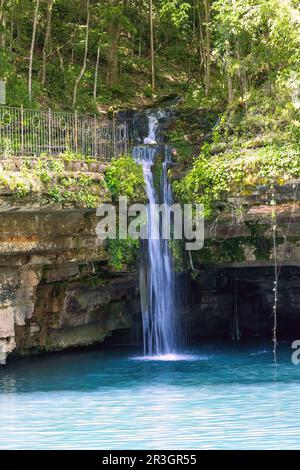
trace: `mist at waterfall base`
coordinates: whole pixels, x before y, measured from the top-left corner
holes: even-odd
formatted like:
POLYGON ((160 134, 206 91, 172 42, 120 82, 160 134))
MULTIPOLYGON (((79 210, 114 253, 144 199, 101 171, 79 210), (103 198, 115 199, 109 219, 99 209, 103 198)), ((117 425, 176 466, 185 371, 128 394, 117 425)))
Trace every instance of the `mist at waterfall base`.
POLYGON ((156 203, 166 203, 169 207, 172 203, 172 191, 167 175, 168 167, 171 163, 171 148, 166 145, 161 146, 157 145, 158 135, 159 117, 163 117, 162 111, 148 115, 149 130, 148 136, 144 138, 144 144, 133 147, 133 158, 142 166, 145 184, 145 189, 148 200, 147 211, 148 240, 143 241, 143 249, 140 266, 140 289, 143 325, 144 359, 152 359, 171 360, 186 359, 186 356, 178 356, 181 332, 175 291, 175 277, 173 267, 173 263, 168 240, 162 238, 156 239, 151 236, 151 230, 155 230, 154 224, 157 223, 154 212, 156 203), (164 152, 163 159, 160 186, 160 195, 155 187, 152 168, 160 151, 164 152))

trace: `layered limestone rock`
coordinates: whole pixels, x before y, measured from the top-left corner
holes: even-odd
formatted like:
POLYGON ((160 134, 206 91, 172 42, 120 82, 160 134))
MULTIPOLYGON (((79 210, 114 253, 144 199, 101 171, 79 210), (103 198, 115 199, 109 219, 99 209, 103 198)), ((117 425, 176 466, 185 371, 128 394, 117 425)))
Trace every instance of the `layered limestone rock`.
POLYGON ((33 315, 35 303, 35 294, 36 288, 40 281, 42 274, 40 268, 35 268, 34 264, 29 263, 22 265, 22 260, 17 257, 10 259, 2 257, 0 262, 1 264, 0 276, 1 290, 0 301, 1 305, 0 310, 0 363, 5 363, 6 356, 15 349, 16 345, 15 336, 15 326, 18 325, 24 327, 26 323, 33 315), (8 266, 4 265, 9 262, 8 266), (14 262, 17 265, 13 266, 14 262))
POLYGON ((201 266, 207 264, 213 264, 239 267, 248 266, 273 266, 275 257, 274 248, 276 251, 276 258, 279 263, 294 266, 300 266, 300 188, 298 191, 299 180, 295 180, 275 187, 276 199, 276 205, 271 204, 272 197, 270 189, 263 186, 252 188, 246 196, 229 197, 226 201, 218 203, 221 210, 218 216, 211 222, 205 223, 205 243, 203 249, 193 254, 195 265, 201 266), (275 225, 276 243, 274 247, 273 231, 275 225))
POLYGON ((129 327, 133 315, 139 312, 137 281, 135 274, 127 273, 122 275, 110 272, 107 267, 107 255, 104 244, 97 239, 95 231, 97 220, 94 210, 82 210, 46 209, 38 211, 27 209, 20 209, 0 212, 1 233, 0 238, 0 281, 1 285, 0 306, 0 340, 1 362, 4 363, 8 353, 15 351, 23 354, 38 351, 58 350, 73 346, 86 345, 101 341, 115 330, 129 327))
POLYGON ((70 347, 87 345, 100 342, 116 330, 129 327, 133 316, 139 312, 138 292, 136 275, 129 272, 115 273, 109 269, 105 243, 96 237, 97 222, 96 209, 82 208, 92 203, 96 208, 100 201, 110 201, 110 194, 103 181, 105 164, 99 162, 71 161, 63 159, 22 159, 9 157, 0 160, 0 356, 0 362, 5 363, 8 353, 29 354, 44 351, 61 350, 70 347))
MULTIPOLYGON (((140 305, 137 273, 114 273, 108 267, 108 256, 105 244, 96 237, 97 218, 95 209, 83 209, 68 201, 51 203, 40 193, 29 192, 26 196, 17 198, 14 191, 4 190, 0 196, 0 362, 4 363, 8 354, 31 354, 44 351, 51 351, 101 342, 115 332, 128 330, 140 317, 140 305)), ((255 187, 246 195, 231 198, 218 204, 221 210, 217 219, 205 226, 205 246, 201 251, 192 253, 193 275, 189 282, 188 301, 184 313, 198 335, 254 336, 261 332, 271 332, 274 267, 274 248, 272 236, 272 210, 270 189, 265 187, 255 187)), ((279 306, 286 321, 279 323, 283 331, 295 330, 298 321, 300 249, 300 192, 296 192, 298 180, 276 187, 276 255, 282 268, 282 274, 279 306)), ((91 171, 91 165, 95 166, 94 171, 102 171, 102 176, 92 175, 92 188, 97 178, 103 179, 103 164, 66 163, 73 171, 91 171)), ((77 191, 74 186, 72 199, 77 191)), ((76 183, 73 173, 72 184, 76 183)), ((16 163, 13 171, 17 172, 16 163)))
POLYGON ((188 283, 188 305, 183 309, 195 337, 219 337, 236 340, 262 338, 271 342, 273 331, 274 282, 278 282, 277 325, 278 338, 297 339, 299 334, 300 306, 300 198, 299 179, 275 187, 276 205, 270 204, 272 197, 269 188, 261 186, 252 189, 246 197, 231 197, 219 204, 222 211, 214 221, 206 224, 204 249, 192 253, 193 265, 192 277, 188 283), (275 277, 275 258, 277 266, 275 277), (273 240, 274 228, 276 236, 273 240))

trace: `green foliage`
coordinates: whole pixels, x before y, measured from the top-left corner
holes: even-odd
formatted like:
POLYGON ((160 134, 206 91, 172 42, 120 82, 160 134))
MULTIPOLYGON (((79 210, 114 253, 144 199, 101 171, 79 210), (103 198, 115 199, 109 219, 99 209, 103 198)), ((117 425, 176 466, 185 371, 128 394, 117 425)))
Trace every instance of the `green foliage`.
POLYGON ((148 84, 144 87, 143 91, 145 96, 149 98, 152 97, 153 93, 152 88, 150 84, 148 84))
POLYGON ((0 48, 0 77, 7 80, 7 79, 12 71, 11 58, 9 52, 2 48, 0 48))
POLYGON ((108 239, 107 243, 109 258, 109 265, 113 270, 119 271, 131 269, 136 267, 136 263, 138 258, 140 244, 140 240, 135 240, 130 237, 126 239, 108 239))
POLYGON ((86 156, 80 153, 76 153, 70 150, 68 150, 62 154, 59 155, 59 157, 63 160, 68 162, 75 161, 84 161, 87 163, 94 163, 98 161, 96 159, 89 156, 86 156))
POLYGON ((59 186, 58 185, 54 185, 49 189, 48 193, 48 197, 54 201, 57 202, 61 202, 63 201, 63 197, 59 186))
MULTIPOLYGON (((92 176, 84 172, 78 172, 69 174, 65 167, 64 159, 41 154, 39 158, 35 159, 24 157, 20 168, 20 172, 16 174, 12 171, 14 167, 13 157, 6 158, 3 168, 0 172, 0 185, 6 190, 13 192, 18 198, 22 198, 26 196, 30 193, 36 193, 41 199, 41 203, 46 202, 52 202, 59 203, 66 206, 74 206, 94 208, 100 204, 102 196, 106 190, 103 180, 97 178, 94 180, 92 176)), ((78 158, 77 154, 68 153, 66 162, 70 162, 72 157, 78 158)))
POLYGON ((57 176, 62 174, 64 170, 64 166, 63 162, 58 160, 53 157, 50 157, 45 154, 41 154, 41 155, 37 160, 34 171, 35 175, 39 177, 42 183, 47 186, 51 182, 53 177, 57 176))
MULTIPOLYGON (((78 88, 77 109, 87 113, 96 113, 101 109, 123 105, 151 104, 161 96, 174 93, 182 94, 186 107, 213 107, 226 104, 228 79, 232 79, 234 101, 247 102, 252 91, 265 85, 269 86, 268 94, 272 95, 279 80, 299 70, 299 17, 297 2, 274 0, 213 0, 209 1, 153 0, 155 47, 156 90, 150 88, 151 76, 149 21, 149 0, 136 2, 104 0, 100 2, 90 2, 89 42, 86 67, 78 88), (93 95, 95 68, 99 44, 98 82, 96 86, 97 96, 95 100, 93 95), (208 68, 210 72, 210 90, 205 90, 208 68), (206 62, 209 57, 209 68, 206 62)), ((33 60, 33 100, 28 99, 28 58, 31 45, 33 21, 33 3, 28 0, 10 0, 3 3, 5 27, 0 26, 0 40, 5 46, 0 49, 0 78, 7 80, 7 98, 9 105, 35 107, 71 108, 74 86, 83 64, 86 27, 86 3, 81 0, 55 0, 50 27, 51 43, 47 46, 46 83, 42 84, 43 49, 47 27, 47 2, 40 2, 36 37, 33 60)))
POLYGON ((162 19, 167 20, 171 19, 171 22, 176 26, 174 27, 179 28, 186 24, 189 19, 189 13, 191 6, 189 2, 182 1, 178 0, 162 0, 162 3, 160 11, 160 15, 162 19))
MULTIPOLYGON (((269 232, 269 226, 265 224, 261 224, 250 222, 245 222, 245 224, 248 228, 250 230, 251 236, 250 238, 247 238, 248 242, 255 248, 253 252, 256 260, 266 260, 270 259, 270 255, 273 247, 273 241, 272 237, 268 238, 264 236, 266 232, 269 232)), ((277 244, 279 244, 279 240, 277 240, 277 244)))
POLYGON ((17 198, 21 198, 27 196, 30 192, 32 188, 31 189, 31 184, 30 180, 22 178, 22 176, 18 176, 11 174, 9 174, 4 171, 0 171, 0 189, 1 187, 12 192, 13 192, 16 197, 17 198))
MULTIPOLYGON (((225 239, 213 240, 209 239, 205 240, 204 247, 199 251, 194 253, 194 259, 198 265, 200 263, 214 264, 223 263, 223 264, 232 263, 239 263, 245 261, 246 257, 245 254, 246 250, 251 250, 257 261, 265 261, 270 260, 273 247, 273 239, 265 237, 263 231, 267 226, 258 224, 250 228, 252 233, 251 237, 241 237, 225 239)), ((277 238, 276 241, 277 247, 284 242, 283 238, 277 238)), ((268 226, 267 232, 269 232, 269 228, 268 226)))
POLYGON ((174 268, 176 272, 184 272, 186 268, 184 261, 184 243, 186 243, 182 240, 172 239, 169 240, 169 244, 170 252, 171 252, 174 265, 174 268))
POLYGON ((194 82, 190 84, 185 92, 184 97, 184 106, 187 108, 205 108, 212 109, 217 108, 220 104, 223 104, 226 94, 223 83, 220 84, 217 79, 214 84, 214 92, 208 96, 206 95, 202 84, 194 82))
POLYGON ((215 33, 216 37, 216 51, 221 55, 225 55, 227 62, 227 70, 233 76, 239 73, 246 73, 250 82, 254 79, 258 79, 263 74, 269 78, 276 77, 277 72, 281 69, 293 66, 300 61, 297 51, 299 47, 299 34, 296 21, 288 4, 283 5, 279 0, 237 0, 233 2, 229 0, 218 0, 213 3, 215 33))
POLYGON ((201 260, 201 262, 208 263, 226 263, 241 262, 245 260, 244 247, 244 240, 239 238, 233 238, 226 240, 206 240, 202 249, 196 254, 201 260))
POLYGON ((131 156, 126 155, 112 161, 106 170, 105 179, 107 185, 114 199, 116 199, 121 196, 125 196, 130 200, 137 201, 141 201, 145 200, 144 181, 142 167, 135 162, 131 156))
POLYGON ((243 194, 250 187, 257 185, 269 185, 275 183, 282 184, 292 178, 300 176, 300 149, 288 144, 281 146, 270 145, 259 149, 254 153, 248 154, 241 154, 238 149, 230 153, 222 153, 209 157, 203 153, 196 159, 190 172, 181 181, 174 181, 173 185, 176 196, 182 202, 191 202, 204 204, 204 212, 206 217, 209 218, 214 214, 216 202, 226 198, 227 194, 243 194))

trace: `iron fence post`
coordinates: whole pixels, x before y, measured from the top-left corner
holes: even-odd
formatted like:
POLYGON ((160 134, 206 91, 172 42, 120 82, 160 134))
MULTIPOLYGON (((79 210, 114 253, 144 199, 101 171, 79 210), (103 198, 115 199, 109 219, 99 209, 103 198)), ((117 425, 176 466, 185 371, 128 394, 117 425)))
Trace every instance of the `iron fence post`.
POLYGON ((125 139, 125 154, 129 153, 128 152, 128 126, 126 122, 125 123, 124 127, 125 137, 124 135, 125 139))
POLYGON ((21 106, 21 154, 23 158, 24 156, 24 108, 22 104, 21 106))
POLYGON ((75 130, 74 128, 75 133, 74 137, 75 145, 75 153, 78 153, 78 123, 77 110, 75 110, 75 117, 74 115, 75 121, 75 130))
POLYGON ((116 128, 115 115, 113 115, 113 124, 112 128, 113 127, 112 131, 113 141, 113 157, 116 157, 116 128))
POLYGON ((51 155, 52 140, 51 137, 51 110, 49 107, 48 114, 48 141, 49 139, 48 145, 49 151, 49 155, 51 155))
POLYGON ((97 132, 97 125, 98 121, 96 115, 95 117, 95 156, 98 160, 99 155, 98 154, 98 147, 97 132))

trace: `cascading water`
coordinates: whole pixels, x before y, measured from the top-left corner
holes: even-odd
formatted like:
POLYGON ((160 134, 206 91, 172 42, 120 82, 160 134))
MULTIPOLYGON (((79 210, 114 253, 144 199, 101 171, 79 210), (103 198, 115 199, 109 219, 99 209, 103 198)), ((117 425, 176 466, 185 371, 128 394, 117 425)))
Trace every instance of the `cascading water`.
POLYGON ((158 228, 160 235, 159 240, 153 236, 156 232, 155 224, 159 223, 156 218, 154 213, 156 209, 154 205, 159 203, 172 204, 172 194, 170 184, 167 177, 168 166, 171 162, 171 149, 167 146, 158 146, 157 141, 157 133, 159 125, 158 118, 163 116, 160 114, 152 114, 148 116, 149 130, 148 136, 144 140, 144 145, 133 147, 133 158, 142 165, 146 192, 149 203, 147 207, 147 222, 148 236, 144 248, 144 254, 142 258, 140 272, 141 298, 143 320, 144 350, 145 356, 167 356, 175 353, 179 345, 179 328, 176 304, 175 285, 172 257, 170 252, 168 240, 162 237, 160 228, 158 228), (163 147, 164 157, 162 168, 160 195, 155 187, 152 168, 155 158, 163 147))

